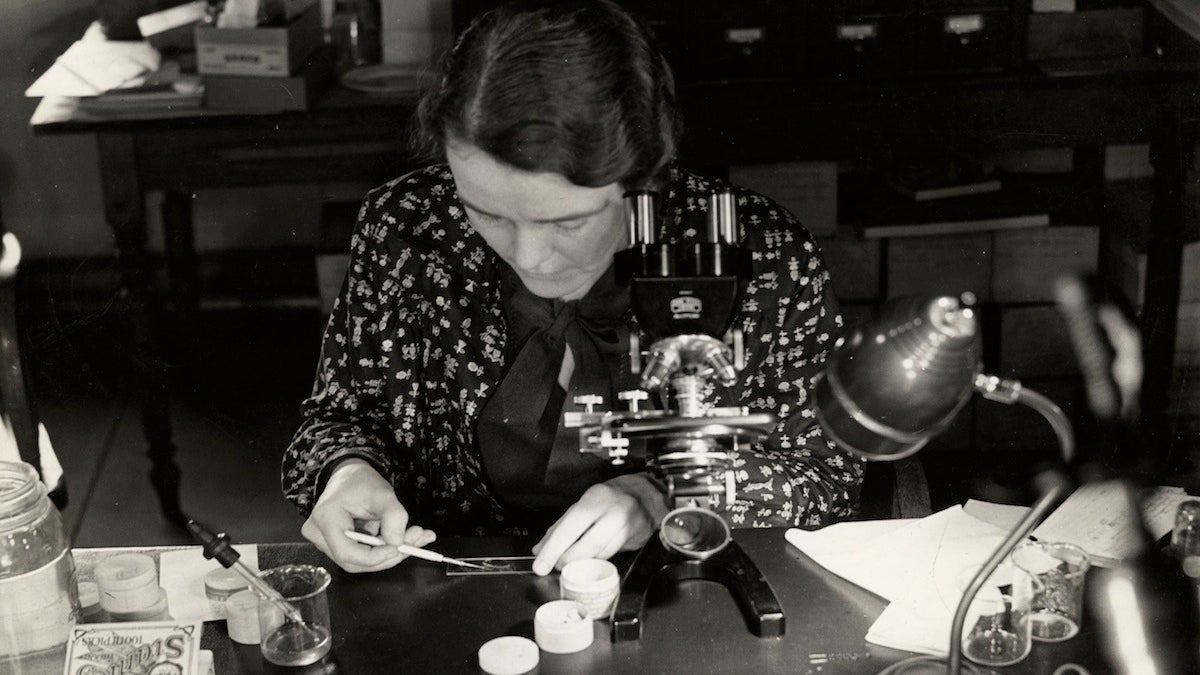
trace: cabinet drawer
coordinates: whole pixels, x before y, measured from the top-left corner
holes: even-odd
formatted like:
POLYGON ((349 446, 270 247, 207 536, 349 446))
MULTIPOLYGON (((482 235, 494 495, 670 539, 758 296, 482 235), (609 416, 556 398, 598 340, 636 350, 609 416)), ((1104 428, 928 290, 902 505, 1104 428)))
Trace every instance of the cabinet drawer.
POLYGON ((919 15, 916 20, 916 70, 923 72, 959 72, 1003 70, 1009 66, 1012 53, 1012 13, 1004 10, 994 11, 927 12, 919 15))

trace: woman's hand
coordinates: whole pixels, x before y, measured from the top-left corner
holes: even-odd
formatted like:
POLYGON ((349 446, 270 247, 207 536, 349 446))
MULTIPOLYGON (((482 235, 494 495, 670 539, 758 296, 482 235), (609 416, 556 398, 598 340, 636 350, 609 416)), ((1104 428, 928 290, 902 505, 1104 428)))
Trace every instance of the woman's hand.
POLYGON ((594 485, 552 525, 540 542, 532 548, 536 557, 532 569, 539 575, 546 575, 554 568, 560 569, 569 562, 577 559, 592 558, 607 559, 619 551, 639 549, 648 540, 667 511, 661 491, 643 474, 630 474, 594 485))
POLYGON ((344 535, 344 531, 362 528, 393 545, 404 543, 417 546, 426 546, 437 538, 434 533, 417 526, 408 527, 408 514, 397 498, 392 485, 364 460, 350 459, 340 464, 334 469, 308 519, 301 528, 301 534, 347 572, 372 572, 392 567, 406 557, 392 546, 372 547, 352 541, 344 535))

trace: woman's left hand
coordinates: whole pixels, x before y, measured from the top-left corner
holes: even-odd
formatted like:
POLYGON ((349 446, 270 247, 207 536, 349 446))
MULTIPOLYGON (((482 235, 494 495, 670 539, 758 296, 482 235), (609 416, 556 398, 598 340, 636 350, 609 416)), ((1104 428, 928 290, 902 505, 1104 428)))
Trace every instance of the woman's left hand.
POLYGON ((537 575, 544 575, 576 559, 593 558, 607 559, 619 551, 639 549, 648 540, 667 511, 661 490, 643 474, 631 474, 618 477, 592 486, 564 514, 532 549, 536 557, 532 568, 537 575))

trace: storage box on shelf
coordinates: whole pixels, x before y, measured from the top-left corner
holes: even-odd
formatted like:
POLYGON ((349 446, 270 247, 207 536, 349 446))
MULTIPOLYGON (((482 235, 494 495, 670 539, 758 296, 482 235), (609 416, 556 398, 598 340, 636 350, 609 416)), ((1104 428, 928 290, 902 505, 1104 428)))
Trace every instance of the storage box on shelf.
POLYGON ((1019 33, 1016 26, 1023 15, 1013 0, 919 0, 914 29, 916 50, 914 65, 917 72, 981 72, 1005 70, 1019 65, 1021 54, 1013 37, 1019 33))
POLYGON ((881 277, 881 241, 862 239, 853 227, 841 226, 834 236, 818 238, 831 279, 834 292, 839 301, 873 301, 882 297, 881 277))
POLYGON ((1097 270, 1099 255, 1099 229, 1094 226, 1075 226, 1055 225, 1050 227, 1036 228, 1025 231, 1001 231, 994 233, 994 269, 992 283, 992 299, 998 302, 1053 302, 1053 285, 1056 278, 1065 273, 1094 274, 1097 270))
POLYGON ((989 300, 992 288, 993 258, 992 234, 987 232, 955 235, 923 237, 909 237, 888 239, 885 244, 887 265, 886 296, 890 297, 914 294, 948 294, 957 295, 965 291, 972 291, 980 301, 989 300))
MULTIPOLYGON (((1152 190, 1148 180, 1129 180, 1111 183, 1107 186, 1106 197, 1108 216, 1104 257, 1104 273, 1109 285, 1123 296, 1133 311, 1140 312, 1145 299, 1146 285, 1148 228, 1152 190)), ((1183 245, 1174 356, 1176 375, 1170 394, 1172 412, 1179 410, 1186 414, 1200 414, 1200 405, 1193 406, 1191 402, 1200 402, 1200 387, 1200 378, 1194 377, 1195 372, 1200 370, 1200 240, 1193 185, 1186 203, 1194 205, 1185 212, 1184 236, 1188 241, 1183 245)))
POLYGON ((315 4, 284 25, 246 28, 219 28, 208 25, 195 26, 197 58, 197 71, 203 75, 221 75, 285 77, 295 72, 325 42, 320 9, 315 4))
POLYGON ((912 70, 914 36, 912 23, 906 2, 895 0, 866 0, 857 2, 831 3, 813 3, 815 14, 806 31, 809 45, 807 71, 817 76, 830 76, 838 78, 862 78, 866 79, 906 74, 912 70))
POLYGON ((331 45, 322 45, 294 75, 267 78, 251 75, 206 76, 205 81, 205 107, 212 109, 234 109, 273 112, 306 110, 326 91, 335 78, 336 72, 337 50, 331 45))
POLYGON ((999 316, 999 330, 997 375, 1014 378, 1039 378, 1071 376, 1079 372, 1069 332, 1064 318, 1056 305, 1035 305, 1005 306, 1001 305, 994 308, 999 316))

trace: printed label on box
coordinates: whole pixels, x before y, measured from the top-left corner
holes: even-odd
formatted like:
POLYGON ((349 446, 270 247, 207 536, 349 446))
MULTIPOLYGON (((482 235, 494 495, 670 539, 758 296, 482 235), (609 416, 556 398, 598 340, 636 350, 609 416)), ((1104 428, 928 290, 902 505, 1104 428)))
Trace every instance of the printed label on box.
POLYGON ((201 46, 198 52, 198 67, 201 72, 234 75, 271 75, 286 76, 289 71, 286 48, 264 48, 260 46, 243 46, 228 44, 207 44, 201 46))
POLYGON ((79 625, 71 629, 63 675, 192 675, 197 673, 199 661, 199 646, 203 623, 197 622, 137 622, 79 625))

